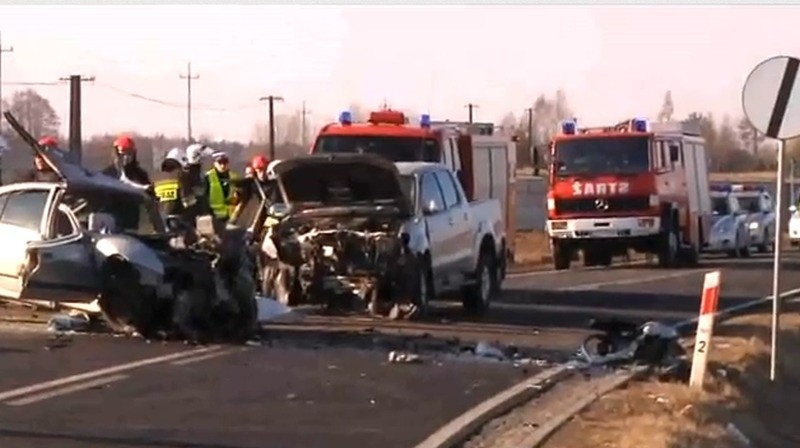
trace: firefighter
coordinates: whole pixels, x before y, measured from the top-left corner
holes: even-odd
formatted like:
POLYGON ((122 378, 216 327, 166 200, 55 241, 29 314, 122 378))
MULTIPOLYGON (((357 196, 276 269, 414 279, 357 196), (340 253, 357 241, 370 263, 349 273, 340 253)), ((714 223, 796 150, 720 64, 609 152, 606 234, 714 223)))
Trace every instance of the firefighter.
POLYGON ((169 151, 161 165, 161 171, 165 174, 165 178, 159 181, 154 184, 154 192, 159 201, 160 208, 165 215, 170 216, 181 216, 184 212, 183 196, 181 186, 183 175, 183 171, 186 159, 182 149, 176 147, 169 151))
MULTIPOLYGON (((45 160, 39 153, 35 153, 33 160, 33 167, 16 180, 19 182, 59 182, 60 178, 45 161, 45 160)), ((57 140, 53 137, 49 136, 45 136, 37 142, 43 149, 52 151, 54 154, 58 147, 57 140)))
POLYGON ((113 142, 114 154, 114 161, 102 171, 102 173, 121 180, 142 189, 146 189, 150 188, 152 184, 148 174, 139 164, 137 158, 137 151, 133 139, 125 135, 121 135, 113 142))
POLYGON ((213 167, 206 172, 206 188, 208 203, 214 216, 221 221, 227 222, 230 218, 234 210, 237 199, 237 189, 233 183, 239 177, 229 169, 229 159, 226 153, 222 151, 217 151, 212 154, 214 162, 213 167))
MULTIPOLYGON (((184 186, 187 197, 192 197, 191 204, 186 206, 186 214, 194 217, 212 214, 209 204, 205 179, 202 170, 202 158, 214 152, 210 147, 199 143, 193 143, 186 148, 186 162, 184 186)), ((194 222, 194 218, 190 219, 194 222)))

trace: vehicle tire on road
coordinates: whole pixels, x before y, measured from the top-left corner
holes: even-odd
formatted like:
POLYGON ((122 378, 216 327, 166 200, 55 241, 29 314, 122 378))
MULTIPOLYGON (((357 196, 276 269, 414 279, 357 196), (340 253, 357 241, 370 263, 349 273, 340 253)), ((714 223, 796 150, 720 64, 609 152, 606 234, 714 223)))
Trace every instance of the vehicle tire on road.
POLYGON ((774 244, 770 242, 769 231, 765 230, 763 235, 762 244, 758 245, 757 248, 758 252, 762 253, 766 253, 771 252, 774 248, 774 244))
POLYGON ((554 269, 559 270, 566 270, 570 268, 572 259, 572 251, 563 243, 557 240, 552 240, 553 261, 554 265, 554 269))
POLYGON ((485 314, 499 289, 497 264, 494 256, 491 250, 483 249, 480 254, 475 274, 476 274, 476 282, 465 289, 462 302, 465 311, 470 314, 475 315, 485 314))
POLYGON ((675 267, 678 256, 679 246, 679 237, 678 232, 674 225, 670 225, 669 229, 663 236, 661 246, 657 255, 658 263, 661 268, 675 267))
POLYGON ((417 316, 422 317, 427 315, 433 297, 434 289, 430 263, 426 255, 418 259, 414 282, 414 292, 412 302, 417 308, 417 316))
POLYGON ((103 290, 98 300, 103 317, 112 331, 131 335, 135 331, 145 337, 150 337, 156 329, 156 319, 158 312, 156 298, 141 285, 138 273, 133 266, 122 260, 112 258, 104 264, 101 275, 104 283, 103 290))

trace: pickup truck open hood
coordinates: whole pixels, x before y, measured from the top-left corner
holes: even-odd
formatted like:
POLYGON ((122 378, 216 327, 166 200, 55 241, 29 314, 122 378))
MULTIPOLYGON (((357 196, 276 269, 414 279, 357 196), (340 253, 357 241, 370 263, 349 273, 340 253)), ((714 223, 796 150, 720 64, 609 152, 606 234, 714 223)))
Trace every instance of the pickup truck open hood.
POLYGON ((53 154, 41 146, 24 128, 10 112, 6 111, 2 113, 10 125, 17 133, 23 141, 29 145, 34 154, 41 156, 45 162, 59 177, 69 187, 88 189, 101 189, 112 190, 116 192, 138 195, 144 195, 141 191, 115 178, 99 173, 93 173, 57 154, 53 154))
POLYGON ((335 214, 346 214, 359 213, 380 208, 395 208, 400 214, 409 214, 411 210, 410 200, 404 194, 396 166, 390 160, 371 154, 327 154, 303 156, 282 161, 274 167, 276 177, 282 188, 285 200, 290 212, 301 212, 305 215, 314 213, 335 214))

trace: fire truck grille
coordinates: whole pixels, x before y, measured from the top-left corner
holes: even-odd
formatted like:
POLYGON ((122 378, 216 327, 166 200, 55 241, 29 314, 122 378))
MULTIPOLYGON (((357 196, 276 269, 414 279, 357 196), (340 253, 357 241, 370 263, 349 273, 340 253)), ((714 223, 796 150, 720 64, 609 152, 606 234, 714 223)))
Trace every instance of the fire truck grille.
POLYGON ((606 213, 642 211, 650 208, 649 196, 628 196, 626 197, 584 198, 558 199, 555 201, 556 213, 581 213, 585 212, 606 213))

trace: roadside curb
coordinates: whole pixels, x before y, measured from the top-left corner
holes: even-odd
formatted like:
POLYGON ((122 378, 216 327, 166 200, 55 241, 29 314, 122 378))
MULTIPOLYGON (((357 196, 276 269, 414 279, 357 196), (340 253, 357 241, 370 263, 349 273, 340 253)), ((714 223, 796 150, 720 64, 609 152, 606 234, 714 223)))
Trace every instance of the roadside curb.
MULTIPOLYGON (((464 442, 471 435, 497 417, 546 392, 558 382, 572 375, 582 366, 587 364, 577 361, 570 362, 548 369, 509 388, 481 403, 449 422, 420 443, 414 448, 452 448, 464 442)), ((526 446, 537 448, 573 417, 597 400, 635 379, 644 377, 650 370, 645 366, 638 366, 629 371, 611 375, 598 379, 597 390, 570 406, 568 410, 555 416, 540 427, 526 442, 526 446)), ((772 295, 721 310, 715 314, 715 319, 720 323, 772 302, 772 295)), ((691 337, 694 333, 698 318, 694 318, 672 325, 683 338, 691 337)), ((800 299, 800 288, 782 292, 779 297, 784 300, 793 299, 800 299)))
POLYGON ((544 393, 548 390, 557 382, 573 374, 579 365, 575 362, 570 362, 546 370, 524 380, 481 403, 454 419, 419 443, 414 448, 450 448, 457 445, 487 422, 503 414, 540 394, 544 393))

